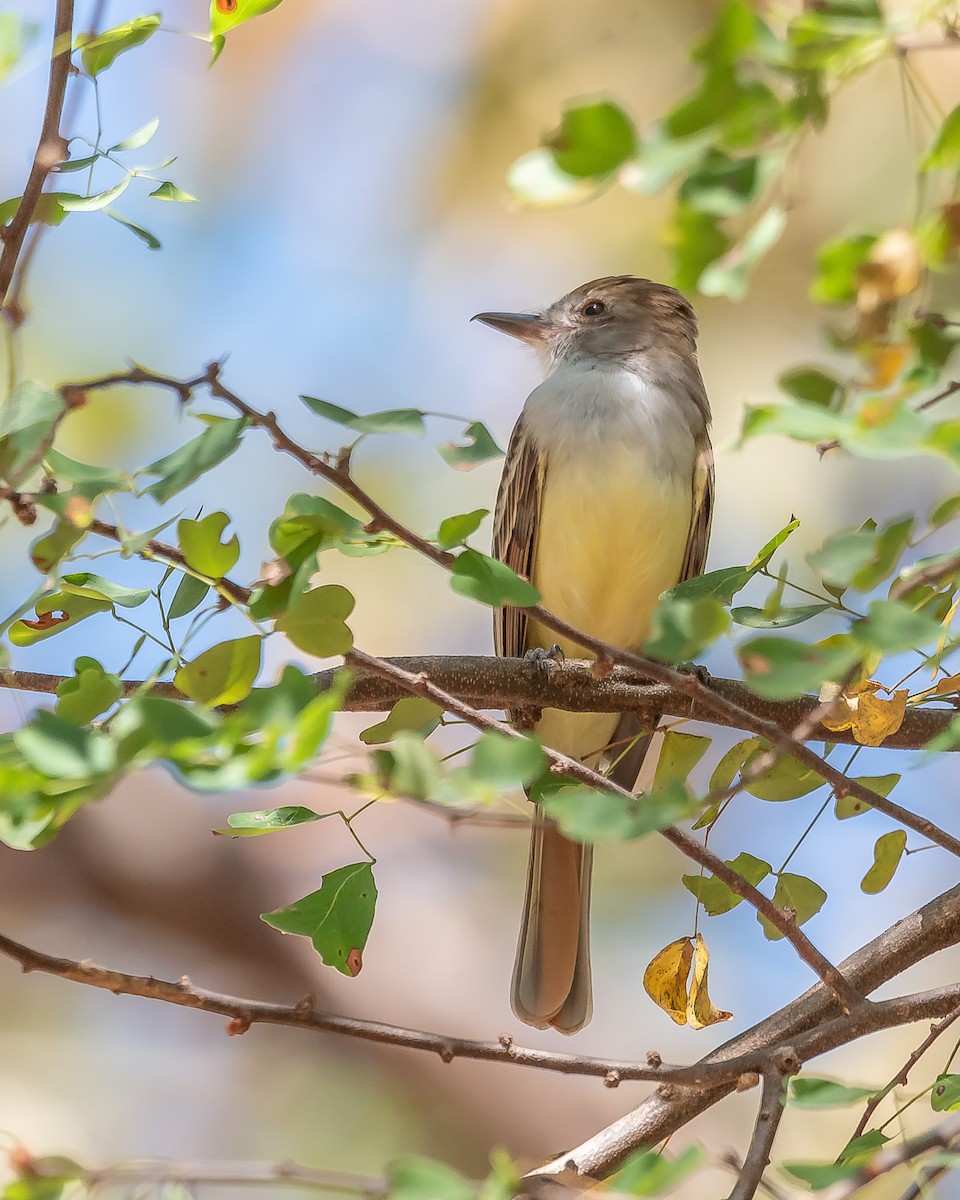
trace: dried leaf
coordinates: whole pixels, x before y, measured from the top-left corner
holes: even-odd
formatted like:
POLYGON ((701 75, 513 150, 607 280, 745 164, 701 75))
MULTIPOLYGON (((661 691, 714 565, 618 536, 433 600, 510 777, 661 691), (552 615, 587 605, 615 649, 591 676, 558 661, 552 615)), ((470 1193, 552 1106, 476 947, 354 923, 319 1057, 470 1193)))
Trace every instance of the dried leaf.
POLYGON ((703 936, 698 933, 696 937, 694 960, 687 1007, 687 1022, 693 1029, 701 1029, 733 1018, 733 1013, 717 1009, 708 996, 707 981, 709 959, 709 951, 703 936))
POLYGON ((916 241, 912 233, 905 229, 891 229, 881 236, 870 249, 867 261, 858 270, 857 308, 863 313, 873 313, 885 304, 915 292, 919 286, 922 272, 922 262, 916 241))
POLYGON ((696 939, 685 937, 670 943, 657 954, 646 968, 643 980, 644 988, 652 1000, 678 1024, 687 1024, 694 1029, 701 1029, 732 1018, 732 1013, 716 1009, 709 997, 707 987, 709 951, 703 936, 697 933, 696 939))
POLYGON ((654 1002, 678 1024, 686 1024, 688 999, 687 980, 693 959, 693 944, 688 936, 670 943, 654 956, 644 972, 643 983, 644 989, 654 1002))
POLYGON ((885 390, 896 380, 905 365, 911 349, 910 343, 876 344, 871 345, 864 355, 866 365, 869 369, 869 375, 863 380, 863 388, 873 390, 885 390))
POLYGON ((885 687, 876 681, 869 680, 850 685, 841 695, 837 684, 825 684, 821 690, 821 701, 834 700, 834 711, 822 720, 823 726, 834 732, 850 730, 858 744, 869 746, 880 746, 889 737, 898 731, 904 719, 908 689, 894 691, 887 699, 876 694, 885 687))

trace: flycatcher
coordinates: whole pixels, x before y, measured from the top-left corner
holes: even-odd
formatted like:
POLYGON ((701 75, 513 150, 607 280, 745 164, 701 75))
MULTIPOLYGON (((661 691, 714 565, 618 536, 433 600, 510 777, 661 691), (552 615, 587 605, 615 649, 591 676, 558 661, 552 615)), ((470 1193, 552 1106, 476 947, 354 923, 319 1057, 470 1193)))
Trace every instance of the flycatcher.
MULTIPOLYGON (((638 650, 649 636, 651 615, 663 590, 703 571, 711 523, 714 471, 709 436, 710 411, 697 360, 695 315, 688 301, 672 287, 630 276, 614 276, 584 284, 540 313, 479 313, 475 319, 534 346, 543 361, 546 379, 529 395, 510 439, 496 506, 493 554, 538 588, 544 606, 571 625, 617 647, 638 650)), ((566 839, 538 807, 534 816, 523 913, 512 987, 513 1012, 529 1025, 574 1033, 589 1021, 592 1009, 589 930, 592 848, 566 839)), ((572 713, 544 708, 533 728, 545 745, 599 769, 632 791, 651 737, 635 715, 572 713)), ((567 657, 585 657, 585 648, 537 625, 520 607, 495 611, 495 648, 500 656, 519 657, 559 644, 567 657)))

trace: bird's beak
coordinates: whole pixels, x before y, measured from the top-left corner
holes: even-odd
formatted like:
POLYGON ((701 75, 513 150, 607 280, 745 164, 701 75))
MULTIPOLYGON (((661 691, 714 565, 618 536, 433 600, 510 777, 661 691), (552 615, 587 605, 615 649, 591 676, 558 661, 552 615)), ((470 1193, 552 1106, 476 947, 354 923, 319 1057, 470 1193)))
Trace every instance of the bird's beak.
POLYGON ((549 339, 554 334, 554 327, 541 313, 484 312, 475 315, 472 319, 483 323, 495 329, 532 345, 536 345, 549 339))

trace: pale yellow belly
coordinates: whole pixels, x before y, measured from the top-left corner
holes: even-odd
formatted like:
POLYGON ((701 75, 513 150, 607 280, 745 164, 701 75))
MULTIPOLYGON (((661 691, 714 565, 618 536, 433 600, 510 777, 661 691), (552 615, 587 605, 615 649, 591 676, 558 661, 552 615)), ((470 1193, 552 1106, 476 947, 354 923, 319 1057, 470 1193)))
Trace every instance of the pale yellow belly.
MULTIPOLYGON (((660 594, 678 581, 684 557, 692 508, 691 481, 656 478, 635 450, 606 445, 600 454, 576 456, 548 463, 542 500, 533 581, 541 594, 544 606, 567 622, 614 646, 638 650, 650 632, 650 619, 660 594)), ((593 759, 611 739, 619 717, 615 714, 567 713, 546 708, 536 731, 546 745, 574 757, 593 759)), ((582 647, 530 622, 526 648, 559 643, 568 657, 591 657, 582 647)))

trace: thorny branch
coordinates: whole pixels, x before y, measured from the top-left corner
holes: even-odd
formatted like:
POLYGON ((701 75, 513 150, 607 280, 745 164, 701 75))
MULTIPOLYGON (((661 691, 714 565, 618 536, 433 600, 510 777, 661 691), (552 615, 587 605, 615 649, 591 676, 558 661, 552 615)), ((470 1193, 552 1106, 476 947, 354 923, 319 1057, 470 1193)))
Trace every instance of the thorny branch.
POLYGON ((45 111, 34 160, 16 213, 7 226, 0 231, 3 248, 0 254, 0 310, 15 326, 19 324, 22 314, 6 305, 6 298, 26 234, 48 175, 67 155, 67 145, 60 132, 60 124, 71 60, 74 0, 57 0, 45 111))
MULTIPOLYGON (((913 813, 839 770, 773 721, 757 716, 736 702, 713 692, 695 676, 659 661, 612 646, 573 627, 537 603, 525 610, 539 625, 593 653, 602 667, 621 664, 698 702, 704 720, 718 720, 766 738, 778 754, 791 756, 839 790, 839 794, 853 797, 960 858, 960 840, 926 818, 913 813)), ((277 450, 290 455, 312 474, 329 482, 363 508, 371 519, 371 527, 391 533, 433 563, 449 571, 455 557, 400 523, 354 480, 342 456, 334 462, 301 446, 282 429, 273 411, 259 412, 221 383, 219 362, 212 362, 201 376, 185 381, 135 367, 130 370, 64 386, 80 392, 102 389, 124 383, 150 385, 173 391, 183 403, 201 385, 248 420, 251 425, 266 430, 277 450)))

